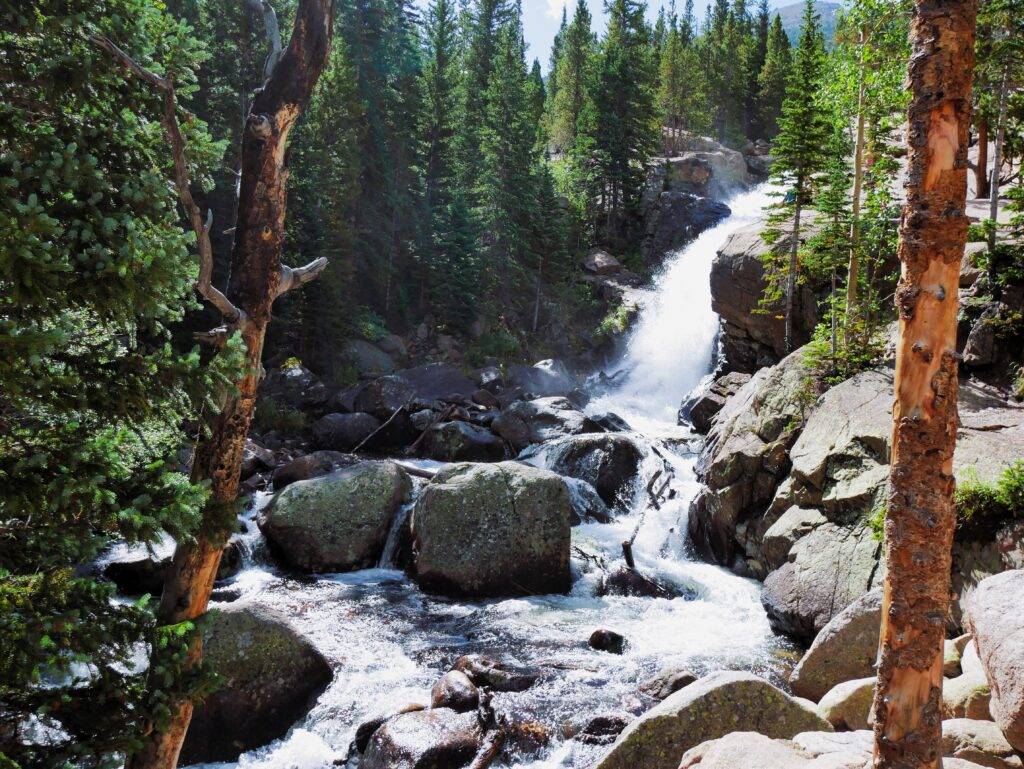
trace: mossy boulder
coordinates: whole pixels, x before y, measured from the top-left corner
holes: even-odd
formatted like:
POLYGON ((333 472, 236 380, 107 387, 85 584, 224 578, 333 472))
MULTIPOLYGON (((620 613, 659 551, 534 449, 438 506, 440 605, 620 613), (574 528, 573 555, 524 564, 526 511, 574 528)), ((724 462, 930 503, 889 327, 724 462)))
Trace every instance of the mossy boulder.
POLYGON ((565 482, 555 473, 515 462, 487 464, 462 463, 443 468, 424 489, 413 510, 411 523, 416 581, 426 589, 448 594, 480 596, 539 594, 566 591, 571 583, 569 564, 572 505, 565 482))
POLYGON ((597 769, 677 769, 685 752, 706 741, 719 738, 730 732, 741 731, 757 732, 771 738, 788 739, 803 731, 832 731, 831 725, 815 713, 810 705, 795 698, 750 673, 725 671, 706 676, 680 690, 630 724, 621 734, 609 752, 597 765, 597 769))
POLYGON ((290 626, 285 618, 266 608, 253 605, 240 605, 210 610, 203 634, 203 660, 221 679, 220 687, 197 704, 181 753, 180 764, 235 760, 241 753, 283 736, 295 722, 304 716, 331 680, 332 672, 325 658, 290 626))
POLYGON ((275 497, 260 520, 260 526, 275 552, 290 566, 309 572, 347 571, 376 565, 382 553, 391 520, 398 508, 409 500, 413 485, 408 474, 393 461, 363 461, 320 477, 293 483, 275 497))

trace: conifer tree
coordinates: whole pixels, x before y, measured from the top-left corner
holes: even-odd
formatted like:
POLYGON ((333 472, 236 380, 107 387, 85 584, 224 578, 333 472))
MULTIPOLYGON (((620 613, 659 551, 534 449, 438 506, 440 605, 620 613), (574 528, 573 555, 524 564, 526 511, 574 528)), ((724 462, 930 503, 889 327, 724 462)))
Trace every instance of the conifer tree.
POLYGON ((567 4, 563 2, 559 28, 555 35, 550 52, 548 66, 547 97, 549 102, 553 101, 558 89, 558 83, 556 71, 557 65, 560 58, 568 25, 567 4))
MULTIPOLYGON (((195 532, 207 494, 177 469, 176 451, 195 438, 181 428, 235 372, 233 367, 200 368, 198 354, 172 336, 185 311, 195 309, 193 286, 199 269, 177 217, 164 137, 150 122, 129 117, 140 110, 163 111, 163 99, 90 42, 91 35, 113 36, 140 52, 144 65, 175 76, 185 94, 195 89, 194 69, 203 57, 189 27, 172 19, 160 3, 149 0, 25 0, 0 10, 0 188, 0 417, 0 763, 7 767, 112 766, 140 745, 147 719, 200 682, 182 675, 181 665, 158 663, 162 686, 150 689, 134 661, 139 650, 166 646, 181 653, 191 624, 158 628, 149 602, 114 601, 114 586, 84 570, 112 540, 154 545, 165 533, 185 540, 195 532), (46 739, 10 739, 29 728, 46 739)), ((200 120, 189 125, 198 168, 205 169, 225 148, 211 144, 200 120)))
POLYGON ((460 61, 455 0, 434 0, 428 8, 425 23, 425 47, 422 79, 424 100, 420 127, 423 137, 424 181, 427 203, 431 210, 437 210, 448 205, 451 201, 456 181, 456 139, 458 127, 460 61))
POLYGON ((790 43, 782 25, 780 15, 775 15, 769 33, 764 63, 758 76, 758 95, 756 105, 756 110, 760 135, 756 138, 773 139, 778 130, 778 121, 781 114, 791 62, 790 43))
POLYGON ((577 135, 579 117, 588 96, 587 89, 591 75, 594 41, 591 25, 591 16, 586 0, 577 0, 572 21, 565 33, 559 58, 554 71, 559 89, 552 94, 550 127, 551 141, 555 149, 564 151, 573 147, 577 135))
POLYGON ((595 120, 592 126, 595 157, 601 191, 601 208, 605 237, 612 239, 620 237, 625 214, 635 209, 640 197, 647 161, 656 147, 658 123, 654 98, 655 77, 647 27, 644 16, 646 6, 642 0, 613 0, 608 4, 609 24, 596 68, 594 92, 595 120))
POLYGON ((833 130, 828 110, 819 97, 824 58, 824 44, 819 18, 812 0, 806 0, 802 21, 801 37, 794 52, 779 124, 780 129, 773 146, 772 179, 787 188, 786 198, 774 213, 775 220, 782 218, 791 219, 788 263, 776 273, 784 277, 785 321, 785 337, 787 348, 792 349, 795 344, 795 300, 799 266, 798 256, 801 244, 801 215, 804 207, 810 202, 813 180, 829 163, 829 141, 833 130))

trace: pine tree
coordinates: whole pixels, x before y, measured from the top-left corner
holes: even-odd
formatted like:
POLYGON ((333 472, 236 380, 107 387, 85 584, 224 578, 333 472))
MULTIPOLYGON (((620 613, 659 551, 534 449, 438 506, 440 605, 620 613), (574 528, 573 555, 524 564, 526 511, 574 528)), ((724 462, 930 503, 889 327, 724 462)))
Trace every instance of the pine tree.
POLYGON ((546 90, 539 60, 535 58, 530 71, 529 80, 529 87, 531 107, 530 118, 536 126, 539 134, 543 134, 543 116, 546 98, 546 90))
POLYGON ((560 59, 568 25, 567 5, 563 2, 559 28, 555 35, 549 55, 547 91, 548 102, 552 102, 558 90, 558 83, 556 71, 557 65, 560 59))
MULTIPOLYGON (((0 188, 0 394, 0 747, 0 763, 10 767, 115 766, 140 744, 148 718, 156 716, 170 698, 193 692, 198 681, 183 676, 180 664, 155 664, 162 683, 151 689, 135 661, 139 650, 164 646, 178 653, 188 643, 191 623, 158 628, 149 602, 114 601, 114 587, 85 569, 111 541, 153 545, 166 533, 185 541, 195 532, 207 493, 177 470, 176 452, 195 438, 181 428, 237 370, 226 358, 204 371, 190 341, 174 339, 174 329, 196 304, 192 289, 199 269, 177 217, 164 137, 158 125, 136 116, 164 113, 164 98, 113 60, 89 39, 91 35, 109 36, 137 51, 146 67, 173 75, 184 93, 193 92, 201 50, 187 26, 174 20, 154 0, 27 0, 0 11, 0 188), (46 739, 9 739, 27 727, 46 739)), ((211 143, 201 120, 187 125, 197 167, 205 172, 225 148, 211 143)))
POLYGON ((460 58, 455 0, 433 0, 427 11, 425 23, 425 52, 422 78, 424 95, 421 128, 423 138, 424 182, 428 206, 433 210, 443 208, 451 202, 456 181, 456 139, 459 121, 459 105, 460 58))
POLYGON ((558 84, 558 90, 551 97, 550 133, 552 145, 558 150, 565 151, 574 145, 578 130, 578 119, 588 96, 587 91, 592 69, 594 38, 591 29, 591 16, 586 0, 578 0, 571 23, 567 29, 563 40, 561 53, 554 71, 558 84))
POLYGON ((802 209, 809 203, 814 179, 829 163, 828 147, 833 128, 829 111, 818 96, 824 64, 824 42, 813 0, 806 0, 802 23, 801 37, 794 53, 779 125, 780 129, 773 147, 772 177, 775 182, 788 188, 787 197, 783 204, 776 208, 775 218, 792 216, 788 264, 780 271, 785 278, 785 335, 787 348, 792 349, 795 343, 795 300, 798 277, 802 209))
POLYGON ((635 211, 644 182, 646 163, 657 145, 657 117, 654 96, 655 76, 647 26, 644 19, 645 5, 641 0, 613 0, 608 4, 609 24, 597 65, 593 96, 596 120, 592 126, 595 157, 602 198, 600 204, 605 235, 609 239, 620 237, 626 214, 635 211))
POLYGON ((758 93, 756 108, 760 137, 771 140, 776 135, 791 64, 790 43, 782 25, 780 16, 775 15, 769 32, 764 64, 758 76, 758 93))
POLYGON ((744 66, 747 81, 745 86, 743 107, 746 133, 749 139, 762 138, 764 134, 759 107, 759 79, 767 57, 770 22, 767 0, 760 0, 757 14, 753 21, 749 44, 747 48, 747 56, 744 66))

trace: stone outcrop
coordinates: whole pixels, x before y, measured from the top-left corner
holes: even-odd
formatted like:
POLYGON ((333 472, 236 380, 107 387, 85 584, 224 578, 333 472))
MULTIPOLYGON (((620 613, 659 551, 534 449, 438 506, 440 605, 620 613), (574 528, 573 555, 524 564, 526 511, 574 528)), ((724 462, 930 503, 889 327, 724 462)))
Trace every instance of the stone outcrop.
POLYGON ((683 424, 688 421, 698 433, 705 434, 710 430, 714 417, 720 412, 729 398, 736 394, 739 389, 751 379, 749 374, 738 372, 730 372, 719 377, 710 384, 707 389, 684 401, 681 406, 678 415, 678 423, 683 424))
POLYGON ((1024 570, 1013 570, 987 578, 979 584, 970 600, 967 621, 975 641, 983 670, 991 687, 991 714, 1012 746, 1019 751, 1024 751, 1024 613, 1024 570))
POLYGON ((817 707, 818 714, 839 730, 857 730, 868 729, 871 723, 870 714, 873 700, 876 677, 867 677, 837 684, 822 697, 817 707))
POLYGON ((791 697, 770 684, 748 673, 718 672, 704 677, 678 691, 631 723, 621 734, 606 756, 597 764, 597 769, 676 769, 684 753, 703 742, 721 737, 733 731, 755 731, 773 738, 790 738, 803 731, 827 730, 832 728, 806 704, 791 697))
POLYGON ((289 626, 286 619, 266 608, 253 605, 237 605, 211 611, 203 633, 203 661, 222 678, 219 688, 197 703, 181 754, 181 764, 235 760, 240 754, 284 735, 298 719, 305 715, 332 678, 331 668, 321 654, 289 626))
POLYGON ((572 504, 564 481, 555 473, 515 462, 503 462, 492 464, 457 464, 444 467, 423 490, 411 513, 415 576, 420 585, 429 590, 460 595, 483 596, 563 592, 570 587, 569 557, 572 504))
POLYGON ((321 450, 350 451, 358 446, 381 426, 381 422, 370 414, 362 413, 331 413, 322 417, 311 425, 312 442, 314 447, 321 450))
POLYGON ((650 205, 645 215, 645 233, 639 249, 646 264, 656 266, 665 255, 682 247, 702 233, 730 215, 730 210, 727 205, 712 199, 681 191, 667 191, 660 193, 650 205))
POLYGON ((881 618, 882 590, 872 590, 856 600, 833 618, 818 634, 789 677, 793 694, 818 702, 830 689, 843 682, 868 677, 874 674, 881 618))
POLYGON ((506 457, 506 450, 504 442, 487 428, 461 421, 452 421, 434 424, 427 429, 421 448, 422 455, 436 460, 449 462, 468 461, 497 461, 506 457))
POLYGON ((943 721, 941 749, 943 755, 970 761, 996 769, 1020 769, 1024 764, 995 723, 991 721, 956 718, 943 721))
POLYGON ((566 397, 556 396, 526 401, 516 401, 501 412, 492 423, 492 429, 509 443, 513 450, 520 451, 530 445, 552 440, 567 435, 601 432, 601 428, 566 397))
POLYGON ((482 736, 476 713, 459 713, 445 707, 402 714, 388 720, 373 733, 358 765, 363 769, 440 769, 444 767, 459 767, 469 763, 480 747, 482 736))
POLYGON ((633 436, 621 433, 596 433, 567 436, 545 445, 544 452, 546 466, 558 474, 585 481, 592 485, 606 505, 615 506, 630 498, 644 453, 633 436))
POLYGON ((535 398, 542 398, 556 396, 565 396, 572 392, 576 385, 576 381, 563 362, 556 360, 543 360, 531 366, 516 364, 509 366, 507 379, 509 387, 519 387, 527 396, 535 398))
POLYGON ((311 572, 346 571, 375 565, 381 555, 391 521, 398 508, 410 499, 412 484, 409 475, 393 461, 363 461, 321 477, 293 483, 277 495, 267 508, 259 523, 271 546, 290 566, 311 572))

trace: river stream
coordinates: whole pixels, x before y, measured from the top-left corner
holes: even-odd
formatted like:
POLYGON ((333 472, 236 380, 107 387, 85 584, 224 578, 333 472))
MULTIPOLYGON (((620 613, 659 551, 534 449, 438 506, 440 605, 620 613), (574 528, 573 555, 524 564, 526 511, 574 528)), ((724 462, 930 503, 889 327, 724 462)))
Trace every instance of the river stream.
MULTIPOLYGON (((760 602, 760 585, 692 558, 686 540, 686 511, 698 487, 693 470, 700 438, 675 421, 681 398, 702 384, 712 366, 718 319, 711 309, 709 278, 712 259, 730 234, 759 216, 768 196, 763 186, 730 199, 731 216, 667 259, 664 268, 641 298, 639 315, 620 360, 609 370, 615 387, 592 398, 588 411, 613 412, 626 419, 648 451, 630 510, 607 524, 589 523, 573 528, 574 552, 592 556, 573 558, 574 583, 570 594, 469 602, 427 595, 399 570, 387 568, 394 545, 390 542, 380 568, 303 579, 277 570, 269 562, 253 519, 270 494, 258 494, 246 516, 244 568, 214 599, 254 601, 280 610, 332 663, 335 678, 310 713, 280 740, 242 755, 236 763, 208 766, 272 769, 310 769, 328 766, 345 758, 356 727, 366 719, 414 701, 428 702, 430 687, 459 655, 475 652, 546 671, 540 682, 524 692, 495 694, 494 710, 542 724, 551 737, 541 750, 498 760, 513 767, 591 767, 607 747, 564 738, 565 725, 603 713, 640 713, 652 704, 638 692, 638 685, 663 670, 685 666, 697 674, 722 668, 747 669, 775 679, 781 672, 784 643, 773 635, 760 602), (686 598, 594 597, 600 574, 595 559, 613 568, 622 562, 622 541, 637 531, 633 549, 639 570, 682 589, 686 598), (620 656, 590 649, 586 640, 595 628, 612 628, 628 640, 620 656), (671 480, 658 509, 651 505, 644 483, 659 470, 671 480)), ((532 451, 531 462, 544 465, 544 451, 532 451)))

